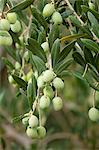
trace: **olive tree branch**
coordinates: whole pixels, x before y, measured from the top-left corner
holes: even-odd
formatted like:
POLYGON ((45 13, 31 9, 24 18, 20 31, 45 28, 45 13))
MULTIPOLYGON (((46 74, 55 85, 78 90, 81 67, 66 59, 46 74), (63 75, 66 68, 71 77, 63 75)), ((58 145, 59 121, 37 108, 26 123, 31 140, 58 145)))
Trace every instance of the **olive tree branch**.
POLYGON ((84 22, 83 22, 75 11, 71 4, 70 4, 69 0, 65 0, 65 1, 69 7, 73 12, 74 16, 75 15, 82 25, 84 25, 84 22))

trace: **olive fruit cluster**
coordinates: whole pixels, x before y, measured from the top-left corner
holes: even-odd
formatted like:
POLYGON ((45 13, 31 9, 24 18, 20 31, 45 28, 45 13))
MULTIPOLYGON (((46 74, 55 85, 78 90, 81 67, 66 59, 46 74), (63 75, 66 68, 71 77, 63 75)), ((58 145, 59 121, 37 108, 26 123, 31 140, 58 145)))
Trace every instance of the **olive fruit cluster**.
POLYGON ((56 11, 53 3, 49 3, 47 4, 46 4, 43 10, 43 15, 45 18, 48 17, 52 16, 52 20, 54 24, 61 24, 63 21, 61 14, 57 11, 56 11))
POLYGON ((12 38, 10 34, 7 32, 11 29, 14 33, 18 33, 21 29, 21 25, 19 21, 18 19, 17 21, 17 14, 13 12, 14 13, 8 13, 6 17, 6 18, 1 19, 0 22, 0 45, 8 46, 7 45, 9 46, 12 45, 12 38))
POLYGON ((63 104, 63 103, 62 99, 58 96, 57 97, 57 92, 63 89, 64 87, 64 82, 58 77, 56 77, 56 74, 52 71, 54 70, 47 70, 45 71, 39 76, 37 80, 37 84, 39 89, 43 89, 43 94, 40 99, 40 108, 43 109, 48 108, 50 106, 51 102, 52 99, 52 102, 54 110, 58 111, 59 110, 62 108, 63 104), (55 90, 54 92, 53 88, 54 86, 55 90))
POLYGON ((90 107, 88 114, 91 121, 95 121, 94 122, 99 120, 99 110, 94 107, 92 107, 91 109, 90 107))
POLYGON ((22 118, 22 123, 27 126, 26 131, 27 136, 33 139, 42 138, 44 138, 46 135, 46 131, 45 127, 44 127, 40 125, 38 125, 39 123, 38 119, 35 115, 31 114, 27 114, 29 113, 25 114, 23 120, 22 118))

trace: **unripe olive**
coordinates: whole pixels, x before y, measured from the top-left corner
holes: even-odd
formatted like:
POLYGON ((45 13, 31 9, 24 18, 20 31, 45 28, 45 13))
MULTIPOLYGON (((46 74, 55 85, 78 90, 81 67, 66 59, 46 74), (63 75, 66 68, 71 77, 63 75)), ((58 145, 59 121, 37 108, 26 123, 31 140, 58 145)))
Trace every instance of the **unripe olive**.
POLYGON ((21 28, 21 25, 19 21, 17 20, 15 24, 11 24, 11 30, 15 33, 16 33, 20 32, 21 28))
POLYGON ((19 38, 21 45, 25 44, 24 43, 24 38, 25 37, 21 36, 19 38))
POLYGON ((42 75, 38 77, 37 80, 37 84, 38 88, 43 88, 45 83, 44 83, 42 75))
POLYGON ((99 102, 99 92, 97 90, 95 96, 96 102, 99 102))
POLYGON ((12 76, 10 74, 8 77, 9 83, 14 84, 16 83, 12 76))
POLYGON ((44 52, 48 52, 49 50, 49 46, 48 42, 45 42, 41 44, 42 49, 43 47, 44 52))
POLYGON ((55 11, 54 4, 50 3, 48 4, 46 4, 43 10, 43 16, 46 17, 50 17, 53 13, 55 11))
POLYGON ((64 88, 64 83, 60 78, 56 77, 53 81, 53 86, 56 88, 54 89, 60 90, 64 88))
POLYGON ((27 73, 27 80, 28 82, 31 78, 33 73, 31 68, 31 70, 27 73))
POLYGON ((10 34, 6 31, 0 31, 0 46, 11 46, 13 41, 12 42, 12 38, 10 34))
POLYGON ((52 100, 53 106, 55 111, 57 111, 61 110, 63 106, 63 102, 61 98, 60 97, 56 97, 52 100))
POLYGON ((27 81, 27 76, 25 75, 23 75, 22 78, 24 81, 27 81))
POLYGON ((37 127, 38 123, 38 118, 34 115, 32 115, 29 119, 29 126, 32 127, 37 127))
POLYGON ((98 109, 97 109, 93 107, 91 108, 90 109, 88 113, 89 117, 91 121, 98 121, 99 119, 99 113, 98 109))
POLYGON ((29 60, 29 52, 27 50, 24 54, 24 58, 27 63, 29 60))
POLYGON ((36 128, 32 128, 28 127, 26 131, 28 137, 33 138, 33 139, 38 138, 38 134, 36 128))
POLYGON ((10 24, 8 20, 6 19, 1 19, 0 22, 0 30, 2 30, 9 31, 10 29, 10 24))
POLYGON ((22 67, 21 66, 19 62, 16 62, 15 65, 15 69, 18 70, 22 67))
POLYGON ((17 43, 15 43, 16 48, 19 49, 22 47, 17 43))
POLYGON ((46 96, 42 96, 40 99, 40 108, 43 109, 48 108, 50 104, 50 98, 46 96))
POLYGON ((43 78, 44 82, 51 82, 56 76, 56 74, 52 71, 54 70, 47 70, 43 72, 43 78))
POLYGON ((93 10, 95 9, 95 5, 91 2, 89 2, 89 7, 92 11, 93 10))
POLYGON ((24 125, 28 125, 29 117, 26 117, 22 119, 23 126, 24 125))
POLYGON ((54 96, 54 92, 51 86, 46 86, 43 90, 44 95, 49 97, 51 100, 54 96))
POLYGON ((38 128, 37 126, 38 137, 40 138, 44 138, 46 135, 46 130, 43 126, 39 126, 38 128))
POLYGON ((54 23, 55 24, 61 24, 63 21, 61 14, 58 12, 54 12, 52 16, 52 20, 54 23))
POLYGON ((7 18, 9 22, 9 23, 14 24, 16 22, 17 18, 17 17, 16 13, 12 12, 13 13, 9 13, 7 14, 7 18))

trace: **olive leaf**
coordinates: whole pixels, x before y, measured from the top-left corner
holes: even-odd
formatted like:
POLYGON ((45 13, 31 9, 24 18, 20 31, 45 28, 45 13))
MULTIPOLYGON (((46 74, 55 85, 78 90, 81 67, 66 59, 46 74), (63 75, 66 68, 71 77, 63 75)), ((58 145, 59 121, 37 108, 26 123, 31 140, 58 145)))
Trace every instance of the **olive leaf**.
POLYGON ((67 68, 72 64, 73 60, 71 57, 70 59, 66 60, 68 59, 65 59, 62 61, 58 63, 57 64, 54 68, 53 68, 56 74, 59 75, 60 75, 62 71, 63 71, 67 68))
POLYGON ((33 103, 34 99, 35 100, 37 93, 37 86, 36 79, 34 75, 32 75, 32 82, 30 83, 28 83, 27 90, 27 96, 30 108, 32 109, 33 103))
POLYGON ((9 68, 11 69, 15 69, 15 68, 11 62, 7 59, 3 57, 2 59, 4 64, 9 68))
POLYGON ((94 51, 95 52, 99 52, 99 45, 95 42, 89 39, 81 39, 81 40, 86 47, 90 50, 94 51))
POLYGON ((99 20, 99 13, 97 11, 93 10, 88 7, 84 5, 81 6, 83 12, 85 12, 85 13, 89 11, 99 20))
POLYGON ((53 25, 48 37, 48 40, 50 48, 51 49, 54 42, 58 37, 59 39, 59 26, 57 25, 53 25))
POLYGON ((9 12, 17 12, 22 10, 25 9, 32 4, 33 4, 34 0, 23 0, 23 1, 17 4, 8 11, 9 12))
POLYGON ((75 61, 82 66, 85 67, 86 63, 84 59, 80 54, 81 53, 75 52, 74 51, 73 55, 72 55, 75 61))
POLYGON ((59 62, 65 59, 71 51, 73 49, 75 42, 74 40, 73 42, 71 42, 64 47, 61 52, 59 57, 58 62, 59 62))
POLYGON ((33 54, 38 56, 39 57, 45 62, 47 61, 46 56, 46 55, 43 49, 40 45, 35 39, 29 38, 28 39, 28 45, 26 45, 26 48, 32 52, 33 54))
POLYGON ((24 90, 28 89, 27 88, 27 83, 22 79, 16 75, 14 75, 12 74, 13 79, 14 79, 19 86, 24 90))
POLYGON ((88 65, 94 78, 99 82, 99 74, 97 70, 96 69, 92 64, 88 63, 88 65))
POLYGON ((48 30, 48 26, 46 20, 45 19, 39 11, 33 6, 31 9, 32 10, 32 14, 37 20, 45 29, 47 31, 48 30))
POLYGON ((37 70, 39 75, 45 70, 46 70, 46 67, 44 61, 39 57, 35 55, 30 55, 30 59, 31 63, 37 70))
POLYGON ((4 9, 5 5, 7 1, 8 0, 0 0, 0 13, 2 13, 4 9))
POLYGON ((93 55, 89 49, 85 48, 84 51, 84 56, 87 63, 94 64, 94 60, 93 55))
POLYGON ((54 43, 53 44, 51 51, 51 55, 52 63, 53 69, 56 64, 59 58, 60 50, 60 43, 59 39, 56 39, 54 43))

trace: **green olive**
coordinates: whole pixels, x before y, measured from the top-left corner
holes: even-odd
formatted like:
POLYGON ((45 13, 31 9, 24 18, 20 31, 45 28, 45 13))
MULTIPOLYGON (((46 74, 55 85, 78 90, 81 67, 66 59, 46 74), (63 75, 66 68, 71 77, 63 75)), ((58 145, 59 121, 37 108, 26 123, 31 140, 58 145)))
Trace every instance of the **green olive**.
POLYGON ((47 70, 43 72, 43 81, 46 82, 51 82, 56 76, 56 74, 52 71, 54 70, 47 70))
POLYGON ((89 2, 89 7, 91 10, 95 10, 95 5, 91 2, 89 2))
POLYGON ((45 42, 41 44, 42 49, 43 47, 44 52, 48 52, 49 50, 49 46, 48 42, 45 42))
POLYGON ((99 110, 93 107, 91 109, 90 107, 88 114, 91 121, 98 121, 99 119, 99 110))
POLYGON ((38 118, 34 115, 32 115, 29 119, 29 126, 32 127, 37 127, 38 123, 38 118))
POLYGON ((29 117, 26 117, 22 119, 23 126, 24 125, 28 125, 29 117))
POLYGON ((48 108, 50 104, 50 98, 47 96, 42 96, 40 99, 40 108, 43 109, 48 108))
POLYGON ((20 32, 21 28, 21 25, 19 21, 17 20, 15 24, 11 24, 11 30, 15 33, 16 33, 20 32))
POLYGON ((55 24, 62 24, 63 20, 61 14, 58 12, 54 12, 52 16, 52 20, 54 23, 55 24))
POLYGON ((60 78, 56 77, 53 81, 53 86, 56 88, 54 89, 60 90, 64 88, 64 83, 60 78))
POLYGON ((32 68, 27 74, 27 79, 28 83, 31 78, 33 74, 32 68))
POLYGON ((38 138, 37 128, 36 130, 36 128, 32 128, 28 127, 26 131, 28 137, 35 139, 38 138))
POLYGON ((1 19, 0 22, 0 30, 9 31, 10 29, 10 24, 8 20, 6 19, 1 19))
POLYGON ((50 17, 53 13, 55 11, 54 4, 50 3, 48 4, 46 4, 43 10, 43 16, 46 17, 50 17))
POLYGON ((44 138, 46 135, 46 130, 43 126, 39 126, 38 128, 37 126, 38 137, 40 138, 44 138))
POLYGON ((13 12, 12 13, 8 13, 7 16, 7 18, 10 24, 14 24, 16 22, 17 18, 17 14, 13 12))
POLYGON ((54 92, 51 86, 46 86, 43 90, 44 95, 49 97, 51 100, 54 96, 54 92))
POLYGON ((63 106, 63 102, 61 98, 60 97, 56 97, 52 100, 53 106, 55 111, 57 111, 61 110, 63 106))
POLYGON ((39 88, 43 88, 45 83, 44 83, 42 75, 38 77, 37 80, 37 85, 39 88))
POLYGON ((16 83, 12 76, 10 74, 8 77, 9 83, 14 84, 16 83))
POLYGON ((22 67, 21 66, 19 62, 16 62, 15 65, 15 69, 18 70, 22 67))

